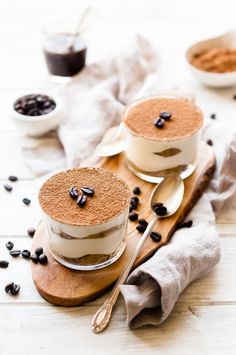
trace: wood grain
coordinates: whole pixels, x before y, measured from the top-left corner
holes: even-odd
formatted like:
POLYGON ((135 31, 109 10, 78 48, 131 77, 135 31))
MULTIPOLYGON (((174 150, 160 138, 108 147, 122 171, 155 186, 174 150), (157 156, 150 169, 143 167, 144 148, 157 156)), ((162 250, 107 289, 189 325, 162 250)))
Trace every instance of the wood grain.
MULTIPOLYGON (((129 223, 127 238, 127 246, 125 251, 121 258, 113 264, 103 269, 94 271, 84 272, 72 270, 66 268, 55 261, 48 250, 47 235, 43 223, 40 223, 33 240, 32 250, 41 245, 49 256, 49 264, 45 266, 32 264, 32 273, 34 282, 40 294, 47 300, 53 304, 67 306, 75 306, 96 297, 113 284, 128 261, 139 240, 140 236, 136 229, 136 223, 129 223)), ((135 263, 135 267, 147 259, 160 247, 168 242, 178 223, 182 221, 206 187, 214 171, 215 159, 212 148, 203 143, 200 150, 197 169, 192 176, 185 180, 185 191, 183 200, 180 208, 174 215, 167 219, 159 220, 154 229, 162 235, 162 242, 156 243, 149 238, 146 242, 142 250, 135 263)), ((113 171, 125 179, 131 189, 135 186, 140 186, 142 191, 140 198, 141 203, 139 209, 140 216, 149 220, 151 213, 148 207, 148 200, 154 185, 140 180, 131 173, 126 167, 124 154, 103 160, 102 167, 113 171)))

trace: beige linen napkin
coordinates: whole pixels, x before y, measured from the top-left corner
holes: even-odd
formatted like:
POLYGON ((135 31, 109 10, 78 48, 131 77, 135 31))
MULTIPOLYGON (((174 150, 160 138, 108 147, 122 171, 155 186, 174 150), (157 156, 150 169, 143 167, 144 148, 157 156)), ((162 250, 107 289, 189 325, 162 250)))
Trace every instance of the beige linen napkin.
MULTIPOLYGON (((127 307, 127 319, 129 327, 137 327, 147 324, 158 324, 167 318, 180 294, 188 284, 208 272, 219 261, 220 253, 219 240, 211 205, 217 212, 236 195, 236 139, 232 137, 232 133, 225 131, 222 137, 222 128, 214 121, 207 123, 203 133, 203 140, 213 139, 217 159, 217 170, 207 194, 202 197, 191 212, 189 217, 194 221, 191 229, 181 229, 175 232, 171 241, 168 245, 163 247, 148 261, 135 270, 130 276, 126 285, 122 286, 121 290, 127 307)), ((119 124, 124 104, 135 98, 160 91, 157 73, 157 55, 148 41, 139 35, 136 40, 135 47, 106 63, 97 63, 90 65, 69 84, 62 89, 62 96, 68 110, 58 130, 58 136, 53 135, 38 141, 33 148, 24 148, 25 159, 37 177, 50 172, 67 167, 78 166, 93 155, 95 148, 109 127, 119 124)))

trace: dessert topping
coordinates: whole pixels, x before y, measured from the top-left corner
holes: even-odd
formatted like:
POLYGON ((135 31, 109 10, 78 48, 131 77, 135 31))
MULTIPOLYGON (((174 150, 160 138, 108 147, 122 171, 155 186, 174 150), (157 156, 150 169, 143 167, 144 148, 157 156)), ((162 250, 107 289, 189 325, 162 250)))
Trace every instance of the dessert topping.
POLYGON ((76 187, 71 187, 69 190, 69 195, 74 199, 78 198, 79 195, 78 190, 76 187))
POLYGON ((85 195, 89 196, 93 196, 94 194, 94 189, 90 187, 82 187, 81 190, 85 195))
POLYGON ((160 118, 165 119, 163 120, 167 120, 171 119, 172 114, 169 112, 161 112, 160 114, 160 118))
POLYGON ((81 207, 84 207, 87 201, 87 196, 85 195, 80 195, 77 200, 77 205, 81 207))
POLYGON ((155 120, 154 121, 154 125, 158 128, 162 128, 163 127, 165 123, 164 119, 160 118, 159 118, 155 120))

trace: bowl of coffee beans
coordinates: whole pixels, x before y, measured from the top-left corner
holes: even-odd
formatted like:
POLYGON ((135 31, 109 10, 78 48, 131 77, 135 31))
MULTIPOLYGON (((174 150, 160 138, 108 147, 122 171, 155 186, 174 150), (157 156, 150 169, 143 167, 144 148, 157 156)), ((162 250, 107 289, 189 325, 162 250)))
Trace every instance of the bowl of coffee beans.
POLYGON ((24 133, 30 136, 37 137, 41 136, 56 128, 60 120, 61 114, 62 109, 60 100, 50 96, 43 94, 28 94, 18 98, 13 104, 11 111, 11 115, 14 121, 20 129, 24 131, 24 133))

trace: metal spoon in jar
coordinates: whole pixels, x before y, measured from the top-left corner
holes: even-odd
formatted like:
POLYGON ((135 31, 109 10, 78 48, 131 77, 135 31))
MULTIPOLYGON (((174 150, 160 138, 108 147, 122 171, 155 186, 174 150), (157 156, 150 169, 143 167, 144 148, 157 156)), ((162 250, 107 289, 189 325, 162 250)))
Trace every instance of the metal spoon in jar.
POLYGON ((118 298, 120 291, 120 286, 124 284, 135 261, 138 255, 142 248, 145 241, 151 232, 155 224, 159 218, 165 218, 169 217, 175 213, 181 204, 183 198, 184 192, 184 184, 182 178, 177 174, 171 174, 162 180, 160 184, 155 187, 150 198, 150 207, 153 213, 153 217, 144 233, 136 247, 132 256, 130 260, 122 272, 112 291, 110 296, 106 299, 103 305, 99 308, 94 317, 92 321, 92 329, 94 333, 99 333, 103 331, 108 325, 111 317, 113 308, 118 298), (161 202, 165 208, 166 206, 166 212, 163 216, 157 215, 156 204, 161 202))

